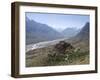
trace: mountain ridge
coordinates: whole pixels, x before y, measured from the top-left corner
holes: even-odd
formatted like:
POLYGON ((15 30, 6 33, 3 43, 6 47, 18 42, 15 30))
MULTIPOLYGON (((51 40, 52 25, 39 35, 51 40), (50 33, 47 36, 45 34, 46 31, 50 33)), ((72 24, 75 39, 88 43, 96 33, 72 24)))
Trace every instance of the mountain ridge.
POLYGON ((26 44, 36 43, 42 41, 54 40, 55 39, 63 38, 63 35, 58 32, 52 28, 45 24, 39 23, 33 20, 28 20, 30 19, 26 18, 26 33, 27 31, 26 36, 26 44))
POLYGON ((67 28, 63 30, 62 33, 64 36, 64 37, 69 38, 74 37, 80 30, 81 29, 71 28, 67 28))

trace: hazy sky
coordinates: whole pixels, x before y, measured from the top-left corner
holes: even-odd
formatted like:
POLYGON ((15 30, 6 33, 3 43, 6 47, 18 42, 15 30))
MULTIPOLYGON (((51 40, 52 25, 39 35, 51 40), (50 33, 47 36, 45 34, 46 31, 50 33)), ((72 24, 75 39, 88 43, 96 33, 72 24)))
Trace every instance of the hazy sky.
POLYGON ((54 14, 42 13, 38 13, 26 12, 25 16, 26 15, 29 19, 32 19, 36 21, 37 22, 41 23, 46 24, 59 31, 61 31, 67 28, 72 28, 73 27, 78 28, 82 28, 85 24, 85 23, 90 21, 89 18, 89 16, 87 15, 75 15, 69 14, 71 15, 67 14, 54 14))

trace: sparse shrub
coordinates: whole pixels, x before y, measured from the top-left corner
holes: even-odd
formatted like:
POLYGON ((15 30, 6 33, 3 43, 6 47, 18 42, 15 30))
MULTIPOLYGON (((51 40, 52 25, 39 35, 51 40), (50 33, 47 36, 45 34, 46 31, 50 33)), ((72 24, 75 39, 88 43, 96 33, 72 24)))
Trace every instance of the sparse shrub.
POLYGON ((54 50, 53 49, 52 53, 48 54, 48 63, 51 65, 56 65, 60 63, 67 64, 67 65, 72 63, 78 60, 83 57, 84 59, 86 55, 90 53, 88 51, 84 51, 84 52, 79 48, 74 48, 71 44, 64 41, 60 41, 59 43, 55 45, 54 50))
POLYGON ((59 43, 55 45, 54 49, 52 54, 48 54, 48 62, 51 64, 56 64, 60 62, 64 61, 68 62, 66 61, 67 59, 69 54, 71 54, 73 52, 74 48, 71 44, 64 41, 60 41, 59 43))
POLYGON ((59 54, 65 54, 66 50, 69 50, 74 48, 71 44, 64 41, 60 41, 59 43, 55 45, 55 50, 58 51, 59 54))

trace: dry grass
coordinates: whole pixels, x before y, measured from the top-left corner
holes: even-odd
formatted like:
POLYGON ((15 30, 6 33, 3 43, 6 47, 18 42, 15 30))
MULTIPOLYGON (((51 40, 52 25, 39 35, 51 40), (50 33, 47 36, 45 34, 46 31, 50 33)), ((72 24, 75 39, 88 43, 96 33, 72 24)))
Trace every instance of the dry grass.
POLYGON ((56 51, 54 51, 54 46, 50 46, 45 48, 38 49, 31 51, 27 52, 26 55, 26 67, 32 67, 39 66, 37 67, 42 66, 49 66, 64 65, 76 65, 89 64, 89 52, 88 48, 89 50, 88 46, 87 46, 83 43, 78 43, 74 45, 74 46, 78 45, 77 46, 76 48, 81 46, 82 47, 79 52, 73 53, 70 55, 69 54, 69 59, 67 61, 63 59, 65 58, 60 56, 59 58, 61 59, 59 61, 58 57, 52 57, 51 56, 51 61, 50 58, 48 55, 48 54, 52 54, 56 51), (85 46, 86 49, 84 49, 85 46), (55 58, 56 58, 58 59, 56 60, 55 58), (53 62, 52 60, 53 58, 53 62))

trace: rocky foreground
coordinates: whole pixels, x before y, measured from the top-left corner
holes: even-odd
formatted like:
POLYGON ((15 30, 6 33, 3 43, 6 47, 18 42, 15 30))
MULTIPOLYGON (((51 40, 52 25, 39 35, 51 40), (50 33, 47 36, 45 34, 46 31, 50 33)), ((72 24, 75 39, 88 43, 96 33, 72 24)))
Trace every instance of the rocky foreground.
POLYGON ((47 46, 48 47, 43 47, 30 50, 26 52, 26 67, 42 66, 50 66, 65 65, 78 65, 85 64, 89 64, 89 52, 88 47, 82 45, 86 45, 83 43, 79 43, 81 44, 76 43, 72 44, 69 42, 71 41, 67 42, 63 40, 62 40, 57 43, 56 44, 47 46), (88 49, 83 50, 85 49, 82 47, 86 47, 88 49), (79 45, 75 45, 77 44, 78 44, 79 45))

